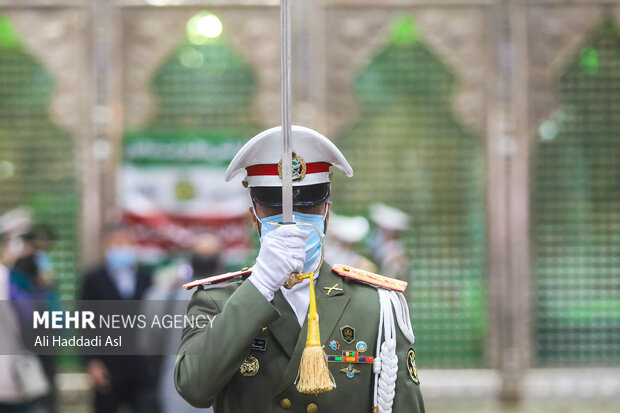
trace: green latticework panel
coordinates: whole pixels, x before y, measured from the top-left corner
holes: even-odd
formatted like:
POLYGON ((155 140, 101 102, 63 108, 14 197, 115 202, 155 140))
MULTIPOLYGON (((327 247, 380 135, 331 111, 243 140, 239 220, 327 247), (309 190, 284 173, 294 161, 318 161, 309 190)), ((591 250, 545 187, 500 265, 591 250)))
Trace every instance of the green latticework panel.
POLYGON ((601 26, 560 77, 559 86, 562 104, 539 128, 537 154, 534 161, 533 188, 533 212, 536 261, 535 268, 537 303, 536 347, 538 363, 560 365, 580 363, 608 364, 620 362, 620 58, 620 34, 612 22, 601 26))
POLYGON ((48 112, 55 81, 42 65, 24 47, 14 31, 9 18, 0 16, 0 214, 19 206, 28 206, 33 210, 35 223, 49 225, 59 238, 53 243, 51 252, 57 284, 63 298, 74 298, 77 246, 77 226, 79 215, 79 198, 76 181, 76 166, 72 142, 68 134, 52 121, 48 112))
POLYGON ((360 73, 355 84, 361 119, 345 131, 337 142, 355 169, 355 176, 351 180, 338 179, 334 191, 335 205, 338 212, 366 214, 369 203, 381 201, 408 212, 411 224, 404 237, 412 270, 408 292, 419 360, 426 366, 480 366, 484 364, 484 344, 486 327, 484 149, 478 138, 467 132, 456 119, 451 107, 454 96, 454 77, 440 61, 419 38, 415 22, 403 16, 395 21, 391 40, 360 73))
POLYGON ((217 37, 206 37, 196 30, 201 22, 218 21, 215 16, 207 12, 202 12, 190 19, 187 25, 187 37, 158 71, 154 79, 153 86, 158 103, 158 112, 148 127, 157 130, 170 130, 176 133, 200 131, 219 136, 245 138, 258 132, 259 127, 252 113, 253 100, 256 80, 251 66, 225 42, 225 30, 217 37))

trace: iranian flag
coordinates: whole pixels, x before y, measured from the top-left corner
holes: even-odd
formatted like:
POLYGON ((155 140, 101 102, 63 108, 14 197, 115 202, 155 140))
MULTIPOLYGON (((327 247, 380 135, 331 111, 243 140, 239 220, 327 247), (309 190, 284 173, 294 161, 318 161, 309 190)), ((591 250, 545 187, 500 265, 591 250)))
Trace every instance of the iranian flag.
POLYGON ((208 232, 219 236, 225 247, 225 259, 230 263, 243 261, 251 245, 248 236, 247 213, 250 202, 240 178, 230 182, 223 181, 226 167, 243 144, 243 140, 216 136, 167 134, 159 131, 148 133, 142 132, 125 135, 123 145, 123 164, 120 176, 119 190, 124 221, 132 228, 140 246, 143 258, 147 260, 155 260, 171 252, 188 249, 196 235, 208 232))

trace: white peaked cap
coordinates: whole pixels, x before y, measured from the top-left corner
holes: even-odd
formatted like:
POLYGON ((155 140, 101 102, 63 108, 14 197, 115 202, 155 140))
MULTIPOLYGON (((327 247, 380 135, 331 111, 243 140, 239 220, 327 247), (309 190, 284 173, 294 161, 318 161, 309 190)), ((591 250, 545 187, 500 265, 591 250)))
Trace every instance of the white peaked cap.
POLYGON ((355 243, 361 241, 367 234, 369 230, 369 223, 363 216, 346 216, 330 213, 328 229, 328 234, 342 241, 350 243, 355 243))
MULTIPOLYGON (((329 166, 333 165, 344 172, 349 177, 353 176, 353 170, 342 153, 331 141, 321 134, 309 128, 293 125, 292 130, 291 144, 292 150, 299 158, 303 173, 294 170, 293 186, 304 186, 330 182, 329 166)), ((282 148, 281 125, 262 132, 255 136, 244 145, 235 156, 228 167, 225 176, 227 182, 245 169, 247 173, 246 181, 248 187, 278 187, 282 185, 281 178, 278 173, 278 168, 282 155, 282 148)))
POLYGON ((29 230, 32 222, 32 211, 26 207, 19 207, 0 215, 0 234, 4 234, 21 235, 29 230))
POLYGON ((395 208, 386 205, 382 203, 375 203, 370 206, 370 215, 372 220, 380 227, 388 230, 397 231, 402 231, 406 229, 408 225, 408 218, 407 214, 395 208))

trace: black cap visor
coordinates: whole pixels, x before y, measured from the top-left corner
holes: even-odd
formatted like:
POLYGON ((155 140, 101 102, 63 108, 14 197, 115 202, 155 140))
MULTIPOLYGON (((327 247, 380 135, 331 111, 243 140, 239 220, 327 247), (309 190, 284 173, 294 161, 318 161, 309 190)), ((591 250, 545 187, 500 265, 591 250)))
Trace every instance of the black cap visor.
MULTIPOLYGON (((330 193, 330 183, 323 183, 319 184, 304 186, 293 186, 293 206, 311 206, 320 205, 328 201, 330 193)), ((282 187, 251 187, 250 194, 253 202, 265 207, 282 207, 282 187)))

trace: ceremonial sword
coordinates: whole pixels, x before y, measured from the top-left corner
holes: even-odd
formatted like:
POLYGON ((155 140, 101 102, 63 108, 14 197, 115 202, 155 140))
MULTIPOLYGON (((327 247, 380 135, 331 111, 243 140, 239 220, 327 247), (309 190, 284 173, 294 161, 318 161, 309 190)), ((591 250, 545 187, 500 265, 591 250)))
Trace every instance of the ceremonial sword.
MULTIPOLYGON (((292 157, 291 138, 292 134, 291 115, 291 81, 290 77, 291 65, 291 43, 290 0, 281 0, 280 6, 281 28, 281 94, 282 144, 281 170, 282 188, 282 224, 295 224, 293 218, 292 170, 292 157)), ((289 289, 299 282, 298 277, 301 273, 292 273, 284 284, 285 288, 289 289)))
MULTIPOLYGON (((308 225, 318 232, 321 239, 321 259, 317 270, 304 275, 296 273, 291 274, 283 286, 289 289, 304 278, 309 278, 310 302, 308 312, 308 335, 305 348, 302 354, 296 386, 300 393, 315 394, 333 389, 336 385, 327 365, 327 358, 321 345, 320 334, 313 279, 323 263, 324 247, 320 232, 314 225, 300 223, 297 225, 308 225)), ((282 178, 282 202, 283 224, 295 224, 293 217, 292 168, 292 155, 291 140, 292 136, 291 115, 291 82, 290 78, 291 64, 291 45, 290 0, 281 0, 281 56, 282 152, 281 164, 282 178)))
POLYGON ((290 11, 291 9, 290 0, 281 0, 281 105, 282 129, 282 156, 281 160, 282 182, 282 205, 283 223, 293 223, 292 165, 292 158, 291 137, 292 133, 291 116, 291 81, 290 77, 291 65, 291 32, 290 11))

